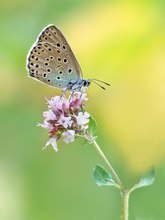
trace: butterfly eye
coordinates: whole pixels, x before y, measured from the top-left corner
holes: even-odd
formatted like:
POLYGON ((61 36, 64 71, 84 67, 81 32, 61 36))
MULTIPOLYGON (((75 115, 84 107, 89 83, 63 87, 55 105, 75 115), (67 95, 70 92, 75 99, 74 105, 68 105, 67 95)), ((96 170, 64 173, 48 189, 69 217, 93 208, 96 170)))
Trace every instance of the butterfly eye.
POLYGON ((85 82, 84 80, 84 86, 88 85, 87 84, 86 80, 85 82))

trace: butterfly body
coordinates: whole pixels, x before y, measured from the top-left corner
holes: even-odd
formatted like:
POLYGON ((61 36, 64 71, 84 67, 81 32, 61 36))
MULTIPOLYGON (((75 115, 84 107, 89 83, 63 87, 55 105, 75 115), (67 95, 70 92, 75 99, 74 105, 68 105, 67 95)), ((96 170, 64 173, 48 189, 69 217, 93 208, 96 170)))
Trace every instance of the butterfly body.
POLYGON ((75 82, 74 82, 71 80, 68 84, 67 88, 65 89, 72 91, 81 91, 81 87, 82 89, 84 86, 84 88, 89 86, 91 82, 89 81, 91 80, 79 79, 75 82))

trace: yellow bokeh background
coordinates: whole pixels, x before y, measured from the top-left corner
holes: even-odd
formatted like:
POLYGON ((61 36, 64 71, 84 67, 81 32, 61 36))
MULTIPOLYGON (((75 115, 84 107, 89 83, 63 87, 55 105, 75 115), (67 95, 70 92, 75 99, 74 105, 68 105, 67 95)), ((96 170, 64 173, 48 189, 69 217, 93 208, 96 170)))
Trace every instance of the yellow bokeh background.
POLYGON ((142 197, 137 194, 132 203, 132 211, 129 219, 164 219, 163 206, 163 192, 165 150, 165 52, 164 9, 165 5, 163 1, 74 1, 24 1, 14 0, 9 3, 4 1, 0 2, 1 45, 0 56, 1 76, 0 85, 1 91, 0 95, 1 117, 1 137, 0 176, 1 180, 0 187, 0 219, 4 220, 13 219, 78 219, 120 219, 120 198, 115 190, 110 191, 106 188, 98 189, 91 180, 92 169, 95 164, 102 162, 92 146, 83 146, 81 139, 73 144, 65 145, 60 141, 59 146, 59 153, 55 154, 51 148, 41 152, 42 148, 47 140, 47 133, 34 126, 38 121, 42 122, 42 113, 46 108, 45 97, 51 97, 61 92, 42 84, 27 77, 25 66, 27 52, 36 39, 41 30, 50 23, 57 25, 67 39, 81 66, 84 78, 96 78, 110 83, 111 87, 104 91, 92 83, 88 91, 89 100, 86 104, 87 111, 94 116, 98 124, 98 142, 121 176, 124 182, 129 185, 135 182, 141 175, 154 166, 158 171, 158 178, 155 188, 148 190, 143 198, 144 206, 139 205, 142 197), (159 204, 155 205, 153 198, 159 200, 159 204), (104 200, 107 205, 98 202, 104 200), (94 211, 97 206, 97 212, 94 211))
POLYGON ((102 120, 102 128, 108 137, 109 134, 116 144, 120 152, 127 161, 129 167, 138 171, 147 169, 155 164, 159 164, 165 158, 165 147, 164 149, 165 137, 164 133, 165 123, 164 113, 165 111, 165 95, 164 82, 165 78, 164 74, 165 70, 164 59, 165 54, 164 37, 164 32, 161 25, 161 17, 155 9, 147 4, 143 8, 136 4, 124 3, 106 4, 93 8, 93 11, 86 12, 86 17, 77 21, 76 17, 77 13, 71 21, 74 28, 72 31, 71 38, 80 52, 80 56, 85 58, 82 61, 86 68, 86 53, 91 58, 87 68, 87 78, 94 72, 94 77, 103 79, 111 82, 111 89, 106 92, 106 95, 97 88, 91 88, 91 97, 93 101, 96 96, 99 100, 99 104, 95 102, 96 110, 102 120), (99 108, 100 102, 103 108, 99 108))

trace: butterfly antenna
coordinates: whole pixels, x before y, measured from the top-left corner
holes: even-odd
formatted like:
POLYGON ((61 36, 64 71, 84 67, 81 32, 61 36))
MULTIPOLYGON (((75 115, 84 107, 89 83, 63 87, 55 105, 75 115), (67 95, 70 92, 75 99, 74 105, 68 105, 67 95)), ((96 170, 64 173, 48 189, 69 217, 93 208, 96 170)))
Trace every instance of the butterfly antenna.
MULTIPOLYGON (((101 80, 97 79, 93 79, 95 78, 91 79, 88 79, 94 82, 95 81, 97 81, 102 83, 108 86, 110 86, 110 84, 101 80)), ((97 82, 95 82, 95 83, 96 83, 97 82)))
POLYGON ((92 80, 89 80, 94 83, 104 90, 105 90, 105 87, 104 87, 96 82, 92 80))

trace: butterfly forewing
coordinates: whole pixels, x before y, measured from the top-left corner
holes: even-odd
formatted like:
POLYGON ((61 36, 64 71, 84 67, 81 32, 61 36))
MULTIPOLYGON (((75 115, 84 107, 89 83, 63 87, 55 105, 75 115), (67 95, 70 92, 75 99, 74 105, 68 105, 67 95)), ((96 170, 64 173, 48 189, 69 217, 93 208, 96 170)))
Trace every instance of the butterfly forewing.
POLYGON ((81 70, 77 61, 70 47, 65 38, 59 30, 53 25, 50 25, 44 29, 39 36, 36 42, 30 51, 27 59, 27 67, 29 71, 30 76, 43 82, 56 87, 66 88, 70 81, 75 82, 82 77, 81 70))

